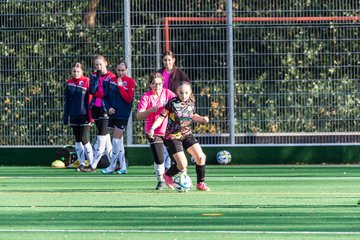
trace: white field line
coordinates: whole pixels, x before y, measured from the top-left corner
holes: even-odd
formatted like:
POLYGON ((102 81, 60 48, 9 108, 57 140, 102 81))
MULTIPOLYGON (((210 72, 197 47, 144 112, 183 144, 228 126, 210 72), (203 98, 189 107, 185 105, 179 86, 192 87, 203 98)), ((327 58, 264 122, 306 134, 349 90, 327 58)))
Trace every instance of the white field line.
MULTIPOLYGON (((273 177, 269 176, 260 177, 242 176, 231 176, 211 177, 207 178, 211 181, 220 179, 223 181, 229 180, 232 181, 235 179, 238 181, 243 181, 253 180, 264 181, 262 180, 271 181, 275 181, 287 179, 288 180, 310 180, 308 181, 317 180, 360 180, 360 176, 346 177, 348 176, 330 177, 300 177, 285 176, 273 177)), ((113 177, 109 176, 51 176, 47 177, 41 176, 0 176, 0 179, 113 179, 115 178, 127 180, 131 179, 131 181, 142 181, 142 179, 154 178, 154 176, 129 176, 123 177, 114 175, 113 177)), ((344 173, 345 176, 348 173, 344 173)), ((188 175, 192 176, 191 174, 188 175)))
POLYGON ((352 235, 360 235, 360 232, 338 231, 340 232, 334 231, 241 231, 231 230, 227 231, 217 230, 212 231, 212 230, 168 230, 103 230, 97 229, 99 230, 87 229, 80 230, 70 229, 65 230, 63 229, 0 229, 0 233, 7 233, 11 232, 24 233, 201 233, 224 234, 264 234, 281 235, 285 234, 287 235, 291 234, 296 235, 352 235))

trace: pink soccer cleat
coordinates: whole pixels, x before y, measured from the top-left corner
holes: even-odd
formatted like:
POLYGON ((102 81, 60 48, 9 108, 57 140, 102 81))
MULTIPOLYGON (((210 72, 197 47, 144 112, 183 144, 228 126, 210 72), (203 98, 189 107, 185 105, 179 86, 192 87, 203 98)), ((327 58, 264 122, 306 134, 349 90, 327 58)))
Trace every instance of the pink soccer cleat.
POLYGON ((171 189, 175 189, 174 184, 172 177, 167 175, 166 175, 164 172, 163 177, 165 181, 167 186, 171 189))
POLYGON ((203 182, 201 182, 196 185, 197 190, 202 191, 210 191, 210 188, 203 182))

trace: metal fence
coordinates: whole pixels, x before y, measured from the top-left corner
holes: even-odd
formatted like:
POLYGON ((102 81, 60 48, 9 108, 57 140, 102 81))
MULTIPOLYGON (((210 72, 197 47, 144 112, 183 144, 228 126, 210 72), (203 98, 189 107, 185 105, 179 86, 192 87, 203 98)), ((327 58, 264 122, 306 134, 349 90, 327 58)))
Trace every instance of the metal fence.
MULTIPOLYGON (((66 79, 70 78, 70 68, 74 62, 81 61, 89 71, 92 67, 93 56, 100 53, 105 55, 111 64, 125 58, 131 66, 131 75, 137 82, 134 113, 140 96, 148 89, 146 76, 161 67, 161 55, 167 48, 175 52, 177 65, 190 76, 197 101, 198 113, 210 116, 210 123, 205 125, 193 125, 197 136, 202 144, 264 144, 355 143, 359 142, 360 97, 359 84, 360 43, 359 39, 360 1, 329 1, 325 2, 292 0, 288 1, 233 1, 230 10, 226 5, 229 1, 216 0, 206 1, 147 1, 143 0, 125 1, 96 0, 80 1, 23 1, 0 2, 0 87, 2 118, 0 132, 0 145, 61 145, 73 142, 70 129, 62 125, 63 90, 66 79)), ((142 121, 136 121, 133 114, 127 136, 127 144, 146 144, 142 121)))

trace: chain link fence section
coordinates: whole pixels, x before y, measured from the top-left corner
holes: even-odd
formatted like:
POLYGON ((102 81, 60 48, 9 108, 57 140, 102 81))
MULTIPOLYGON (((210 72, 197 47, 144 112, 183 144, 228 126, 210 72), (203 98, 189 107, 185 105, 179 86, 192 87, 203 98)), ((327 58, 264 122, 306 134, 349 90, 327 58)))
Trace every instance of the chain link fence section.
MULTIPOLYGON (((62 145, 74 142, 70 127, 64 127, 62 122, 63 98, 66 79, 71 78, 71 69, 76 62, 82 63, 86 70, 85 74, 89 73, 93 67, 93 59, 96 54, 103 54, 108 58, 109 63, 113 64, 123 58, 123 5, 117 1, 64 1, 25 1, 13 0, 0 3, 0 64, 1 108, 0 145, 62 145)), ((115 66, 111 65, 110 70, 115 66)))
POLYGON ((235 124, 235 144, 296 144, 319 143, 359 143, 360 94, 358 82, 360 57, 359 24, 360 1, 332 1, 328 2, 295 0, 245 1, 233 1, 233 51, 234 69, 229 69, 227 58, 227 40, 226 0, 195 1, 171 1, 129 0, 125 1, 95 0, 70 1, 66 0, 48 1, 33 0, 27 1, 14 0, 0 3, 0 107, 2 111, 0 127, 0 145, 62 145, 74 142, 70 128, 62 126, 63 93, 65 81, 71 77, 71 68, 75 62, 83 62, 87 74, 92 68, 95 54, 103 54, 108 58, 111 71, 120 59, 131 59, 131 76, 137 81, 137 86, 128 144, 138 145, 147 143, 143 128, 144 122, 135 119, 136 107, 141 95, 148 90, 147 79, 149 74, 162 66, 161 55, 167 48, 175 53, 177 65, 188 74, 193 84, 198 113, 209 116, 210 124, 194 124, 195 133, 201 144, 230 144, 229 121, 235 124), (234 72, 235 108, 230 110, 228 100, 230 79, 227 74, 229 70, 234 72), (131 41, 126 44, 123 18, 130 13, 130 28, 131 41), (129 13, 124 10, 125 4, 130 4, 129 13), (229 119, 230 111, 235 113, 234 119, 229 119), (130 52, 132 56, 124 56, 125 52, 130 52))

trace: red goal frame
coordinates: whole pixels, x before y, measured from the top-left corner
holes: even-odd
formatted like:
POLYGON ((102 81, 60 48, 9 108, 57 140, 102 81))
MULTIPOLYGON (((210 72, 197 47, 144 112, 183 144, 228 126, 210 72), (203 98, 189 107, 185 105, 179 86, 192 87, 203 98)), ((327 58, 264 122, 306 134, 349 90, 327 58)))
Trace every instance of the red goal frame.
MULTIPOLYGON (((343 21, 347 22, 352 21, 360 21, 360 16, 330 16, 326 17, 237 17, 233 18, 233 22, 328 22, 332 21, 336 22, 343 21)), ((170 23, 173 22, 226 22, 227 17, 164 17, 164 29, 165 47, 166 51, 170 51, 170 23)))

